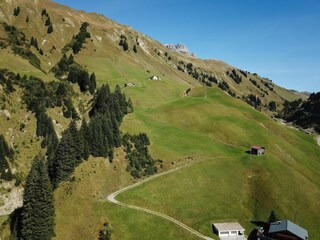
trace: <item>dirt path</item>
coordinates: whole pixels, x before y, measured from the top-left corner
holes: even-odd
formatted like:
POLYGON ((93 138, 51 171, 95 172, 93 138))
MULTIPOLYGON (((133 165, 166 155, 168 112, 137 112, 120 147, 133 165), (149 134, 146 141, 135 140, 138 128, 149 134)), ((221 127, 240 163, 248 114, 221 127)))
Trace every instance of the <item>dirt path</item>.
POLYGON ((317 142, 320 147, 320 136, 317 137, 317 142))
MULTIPOLYGON (((190 163, 175 169, 162 173, 155 175, 152 176, 146 179, 121 189, 109 195, 108 195, 107 199, 108 201, 123 207, 125 207, 152 214, 163 218, 174 223, 190 232, 190 233, 195 235, 199 237, 200 238, 208 240, 213 240, 213 239, 204 235, 188 226, 181 222, 167 215, 154 211, 140 207, 124 203, 119 201, 115 199, 117 195, 124 192, 128 190, 136 187, 142 184, 151 180, 170 173, 178 170, 191 164, 192 163, 190 163)), ((105 201, 106 199, 102 200, 105 201)))

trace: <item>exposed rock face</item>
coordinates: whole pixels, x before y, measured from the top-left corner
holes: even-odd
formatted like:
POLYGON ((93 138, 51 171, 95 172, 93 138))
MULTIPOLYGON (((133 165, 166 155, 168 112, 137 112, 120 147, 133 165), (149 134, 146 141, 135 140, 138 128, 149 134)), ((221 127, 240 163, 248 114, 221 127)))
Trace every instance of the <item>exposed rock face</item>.
POLYGON ((165 44, 165 48, 166 47, 171 50, 177 52, 191 56, 195 57, 195 54, 194 53, 190 53, 189 49, 183 44, 177 43, 179 44, 165 44))
POLYGON ((23 189, 14 187, 14 186, 13 182, 6 182, 0 184, 0 188, 3 193, 3 191, 7 192, 5 194, 1 194, 0 199, 2 203, 0 207, 0 216, 11 214, 14 210, 22 206, 23 204, 23 189))

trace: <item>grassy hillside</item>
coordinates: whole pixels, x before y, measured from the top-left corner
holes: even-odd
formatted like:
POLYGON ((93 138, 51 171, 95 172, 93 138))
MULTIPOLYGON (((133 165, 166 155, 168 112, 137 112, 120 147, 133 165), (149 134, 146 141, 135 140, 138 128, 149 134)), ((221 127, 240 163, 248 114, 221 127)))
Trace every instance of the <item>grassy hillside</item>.
POLYGON ((320 236, 318 229, 319 219, 313 213, 319 209, 319 177, 317 173, 319 170, 320 150, 312 137, 292 129, 285 128, 262 114, 251 109, 239 101, 226 96, 218 90, 211 91, 207 90, 207 97, 204 99, 204 89, 196 89, 192 97, 177 100, 136 116, 141 125, 145 125, 154 144, 153 153, 167 159, 173 159, 184 154, 197 154, 202 161, 164 177, 159 178, 120 195, 119 200, 136 205, 142 206, 162 212, 178 219, 205 234, 211 234, 211 222, 238 220, 249 229, 252 228, 250 220, 266 220, 271 210, 275 210, 281 218, 294 219, 297 213, 296 222, 310 231, 310 235, 316 238, 320 236), (244 152, 253 144, 260 144, 267 148, 266 155, 261 157, 250 156, 244 152), (186 136, 177 135, 178 130, 185 132, 186 136), (184 137, 189 141, 183 141, 184 137), (166 150, 170 147, 171 151, 166 150))
MULTIPOLYGON (((196 59, 170 51, 158 42, 142 34, 95 13, 90 14, 72 9, 46 0, 34 1, 28 0, 8 1, 0 0, 0 68, 6 68, 21 75, 36 76, 46 82, 59 81, 51 70, 65 54, 69 57, 73 50, 63 48, 75 39, 83 22, 89 22, 88 31, 91 37, 86 39, 80 52, 74 55, 74 60, 90 73, 95 72, 99 86, 107 82, 113 90, 117 83, 133 103, 134 112, 127 115, 121 125, 121 132, 134 134, 145 132, 151 140, 150 151, 153 158, 164 160, 158 172, 183 167, 177 171, 144 184, 119 196, 122 201, 165 213, 211 237, 211 222, 237 220, 249 230, 253 228, 250 220, 265 220, 273 208, 279 217, 293 220, 310 231, 310 236, 315 239, 320 237, 318 212, 320 199, 320 150, 312 136, 284 127, 267 116, 274 113, 268 110, 268 103, 274 100, 279 108, 284 100, 293 100, 303 96, 281 88, 267 79, 252 73, 241 71, 221 61, 196 59), (262 99, 261 107, 262 113, 257 111, 243 101, 242 97, 251 94, 262 99), (245 153, 253 144, 262 145, 267 148, 265 157, 254 157, 245 153), (19 46, 41 62, 39 67, 30 64, 30 60, 14 53, 13 49, 19 46), (53 33, 47 34, 46 17, 41 14, 44 8, 47 12, 53 24, 53 33), (119 44, 122 34, 127 38, 129 50, 125 52, 119 44), (225 80, 235 97, 217 87, 225 80), (30 45, 32 37, 36 38, 44 54, 30 45), (237 84, 230 76, 232 69, 243 79, 237 84), (210 87, 203 87, 210 75, 218 81, 210 87), (25 40, 19 39, 20 45, 13 39, 19 30, 21 35, 25 34, 25 40), (4 22, 15 27, 18 31, 6 31, 4 22), (19 5, 21 9, 19 16, 13 16, 13 9, 19 5), (161 77, 161 81, 150 81, 149 77, 155 75, 161 77), (123 87, 128 82, 134 83, 135 87, 123 87), (190 88, 188 97, 183 93, 190 88), (192 71, 186 66, 192 63, 192 71), (132 51, 135 44, 138 52, 132 51), (199 74, 198 80, 192 75, 199 74)), ((56 239, 96 239, 100 230, 105 222, 111 223, 113 239, 197 239, 186 231, 160 218, 121 207, 103 201, 108 194, 136 182, 126 170, 127 163, 123 148, 118 148, 115 153, 114 163, 109 163, 107 159, 91 157, 77 168, 71 182, 63 182, 55 192, 56 222, 56 239)), ((0 131, 16 152, 11 168, 20 174, 23 183, 35 155, 41 151, 41 137, 36 136, 36 119, 21 100, 23 94, 21 88, 14 84, 16 91, 9 94, 4 85, 0 85, 0 131), (8 110, 10 118, 5 115, 8 110)), ((81 117, 88 117, 92 95, 80 93, 78 85, 73 84, 72 102, 81 117)), ((56 131, 59 136, 71 121, 62 115, 62 107, 52 107, 46 111, 55 122, 56 131)), ((0 235, 2 239, 8 239, 8 225, 0 235)), ((1 217, 0 224, 6 218, 1 217)))

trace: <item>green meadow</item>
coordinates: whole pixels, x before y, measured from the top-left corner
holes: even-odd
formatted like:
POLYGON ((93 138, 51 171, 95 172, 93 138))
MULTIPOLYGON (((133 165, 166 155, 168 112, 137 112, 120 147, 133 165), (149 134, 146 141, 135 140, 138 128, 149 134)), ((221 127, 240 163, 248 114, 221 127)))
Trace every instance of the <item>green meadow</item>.
POLYGON ((320 178, 318 174, 320 170, 320 148, 316 144, 312 136, 284 126, 248 106, 241 101, 230 97, 218 89, 196 88, 191 91, 191 96, 178 98, 146 110, 139 108, 125 119, 122 129, 131 132, 146 131, 151 140, 151 151, 154 156, 165 160, 168 165, 174 165, 180 159, 194 158, 194 163, 173 173, 160 177, 119 195, 117 199, 121 201, 161 212, 177 219, 208 236, 213 236, 210 223, 225 221, 239 221, 247 230, 247 235, 255 227, 250 221, 266 221, 271 211, 275 210, 279 218, 294 220, 303 227, 309 230, 311 237, 316 238, 320 236, 318 228, 320 221, 316 213, 320 208, 320 178), (266 156, 251 156, 244 152, 255 144, 266 146, 266 156))

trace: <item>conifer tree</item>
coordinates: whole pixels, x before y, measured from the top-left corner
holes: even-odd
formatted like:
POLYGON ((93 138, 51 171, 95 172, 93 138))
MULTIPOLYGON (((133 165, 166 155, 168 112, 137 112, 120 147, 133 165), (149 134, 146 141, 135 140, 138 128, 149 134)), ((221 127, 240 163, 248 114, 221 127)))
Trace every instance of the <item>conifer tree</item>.
POLYGON ((128 44, 126 40, 124 40, 123 45, 123 50, 125 51, 129 50, 129 48, 128 44))
POLYGON ((34 40, 34 45, 33 45, 38 51, 39 49, 38 42, 36 38, 34 40))
POLYGON ((15 91, 14 87, 13 86, 12 80, 9 78, 6 82, 6 87, 7 91, 11 93, 15 91))
POLYGON ((47 170, 45 166, 43 158, 39 156, 37 156, 34 161, 31 169, 27 178, 23 200, 23 204, 21 216, 21 239, 36 240, 48 240, 52 238, 55 234, 54 233, 55 218, 54 211, 54 199, 52 187, 48 175, 47 170))
POLYGON ((49 174, 52 184, 54 188, 58 187, 59 183, 64 180, 67 180, 69 177, 73 172, 75 168, 75 159, 76 159, 73 139, 71 135, 67 130, 63 135, 63 136, 55 151, 54 157, 52 160, 51 166, 52 166, 49 170, 49 174))
POLYGON ((133 112, 133 105, 131 99, 129 98, 127 103, 128 111, 129 112, 133 112))
POLYGON ((88 159, 90 154, 89 143, 89 131, 87 123, 85 119, 83 119, 80 131, 80 136, 82 139, 83 143, 82 158, 86 160, 88 159))
POLYGON ((278 221, 278 219, 276 215, 274 210, 272 210, 269 217, 268 216, 268 221, 269 225, 270 223, 278 221))
POLYGON ((15 8, 14 11, 13 15, 16 16, 18 16, 20 13, 20 7, 19 6, 15 8))
POLYGON ((72 120, 67 130, 70 134, 72 138, 72 141, 70 144, 70 147, 73 148, 75 159, 74 158, 75 164, 76 166, 81 163, 82 155, 83 155, 84 143, 82 138, 77 128, 75 120, 72 120), (73 143, 73 145, 71 145, 71 143, 73 143))
POLYGON ((74 63, 74 58, 73 54, 70 54, 70 55, 67 61, 67 64, 70 65, 74 63))
POLYGON ((42 18, 44 15, 47 15, 47 13, 46 9, 43 9, 41 13, 42 18))
POLYGON ((137 50, 136 45, 134 45, 133 50, 136 54, 137 52, 137 50))
POLYGON ((49 34, 53 32, 53 26, 51 22, 48 27, 47 32, 49 34))
POLYGON ((52 159, 50 164, 49 173, 53 186, 56 188, 61 181, 67 180, 74 171, 77 166, 81 163, 84 155, 84 150, 85 148, 83 139, 76 127, 76 123, 73 119, 70 124, 68 128, 63 134, 62 138, 60 142, 55 149, 55 153, 52 159))
POLYGON ((30 43, 33 47, 35 43, 34 37, 32 35, 30 42, 30 43))
POLYGON ((96 78, 94 73, 92 73, 90 77, 89 90, 89 92, 93 95, 95 91, 96 87, 96 78))

